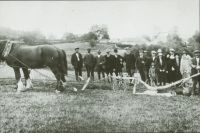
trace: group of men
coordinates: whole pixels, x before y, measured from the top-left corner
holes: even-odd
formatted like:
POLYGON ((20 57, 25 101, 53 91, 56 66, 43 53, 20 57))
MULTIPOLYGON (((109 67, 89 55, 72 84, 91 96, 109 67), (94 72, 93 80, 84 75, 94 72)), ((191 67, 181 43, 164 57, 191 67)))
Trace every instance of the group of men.
MULTIPOLYGON (((115 49, 114 50, 115 55, 110 54, 111 51, 109 50, 106 51, 106 55, 102 55, 100 50, 98 50, 97 55, 98 56, 94 56, 91 52, 91 50, 89 47, 87 50, 87 54, 85 54, 84 58, 79 52, 79 48, 75 48, 75 53, 73 53, 71 58, 71 62, 74 67, 75 71, 76 80, 78 81, 82 80, 78 77, 82 77, 82 68, 84 63, 87 73, 87 77, 91 77, 92 80, 94 80, 94 72, 95 68, 97 70, 98 78, 99 80, 104 79, 105 79, 105 74, 109 76, 113 76, 113 71, 116 75, 117 76, 122 73, 123 63, 123 57, 117 54, 119 50, 115 49)), ((108 81, 110 82, 112 79, 111 77, 108 81)))
MULTIPOLYGON (((200 67, 199 59, 200 51, 198 50, 194 51, 194 57, 193 60, 185 50, 184 50, 181 56, 177 54, 173 48, 169 49, 169 53, 164 55, 161 49, 156 50, 158 51, 151 50, 151 56, 147 56, 147 51, 139 50, 139 54, 137 58, 135 55, 137 54, 131 52, 130 48, 127 48, 124 56, 119 55, 117 49, 114 49, 114 54, 110 54, 111 50, 106 50, 106 54, 102 55, 99 49, 95 57, 91 52, 91 48, 87 49, 87 54, 82 57, 82 54, 79 53, 79 48, 75 48, 75 52, 71 58, 71 62, 75 70, 76 80, 79 81, 82 76, 82 68, 84 63, 87 73, 87 77, 91 77, 94 81, 94 70, 96 69, 98 76, 98 80, 104 79, 106 74, 109 82, 112 81, 113 72, 117 76, 122 76, 122 70, 125 64, 126 71, 130 77, 134 76, 134 73, 139 72, 141 79, 147 83, 151 85, 164 85, 167 83, 171 83, 183 78, 189 77, 189 76, 197 73, 200 71, 200 67)), ((196 85, 200 80, 200 76, 193 78, 193 88, 192 93, 195 94, 196 85)), ((200 87, 199 90, 200 93, 200 87)))

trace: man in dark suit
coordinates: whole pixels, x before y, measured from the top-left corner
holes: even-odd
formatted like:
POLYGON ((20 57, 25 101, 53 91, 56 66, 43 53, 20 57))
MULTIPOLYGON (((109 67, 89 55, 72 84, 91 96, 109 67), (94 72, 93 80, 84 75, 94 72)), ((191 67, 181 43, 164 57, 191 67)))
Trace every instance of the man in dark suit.
POLYGON ((118 50, 116 49, 114 49, 114 61, 113 59, 114 63, 113 61, 114 65, 113 68, 114 66, 114 71, 116 76, 121 75, 122 75, 123 61, 123 60, 122 56, 118 55, 118 50))
POLYGON ((165 85, 166 83, 166 78, 167 64, 165 63, 167 63, 165 58, 162 53, 162 52, 161 50, 158 54, 158 57, 156 59, 156 72, 158 76, 158 81, 159 85, 165 85))
POLYGON ((105 60, 105 70, 106 74, 108 77, 108 82, 110 82, 110 78, 112 82, 112 80, 111 76, 113 75, 114 63, 114 56, 110 54, 110 50, 108 50, 106 51, 105 60))
POLYGON ((93 81, 94 79, 94 69, 96 62, 95 58, 93 54, 91 54, 91 50, 89 47, 87 50, 88 53, 84 56, 84 61, 83 59, 86 68, 87 74, 88 79, 90 76, 93 81))
MULTIPOLYGON (((136 59, 133 53, 132 54, 129 48, 126 48, 126 53, 124 57, 124 60, 126 64, 126 71, 131 78, 134 74, 135 70, 135 65, 136 59)), ((132 82, 132 80, 129 81, 132 82)))
POLYGON ((82 73, 83 61, 82 56, 79 52, 79 48, 75 48, 75 53, 73 53, 71 58, 71 62, 75 70, 75 72, 76 80, 79 81, 79 77, 78 79, 79 76, 82 77, 82 73))
MULTIPOLYGON (((192 75, 196 74, 200 72, 200 51, 199 50, 195 50, 194 52, 195 56, 192 60, 192 64, 191 75, 192 75)), ((196 87, 197 83, 199 83, 198 94, 200 90, 200 76, 196 76, 198 77, 194 77, 192 78, 193 82, 193 86, 191 94, 194 95, 195 95, 196 87)))
POLYGON ((143 50, 140 50, 139 52, 139 56, 136 61, 136 65, 137 69, 139 72, 142 80, 145 82, 146 82, 148 78, 147 74, 148 76, 148 70, 147 72, 148 68, 147 65, 148 61, 144 55, 144 54, 143 50))
POLYGON ((105 77, 104 70, 105 72, 104 68, 105 69, 104 63, 105 65, 105 58, 102 54, 101 56, 101 52, 99 49, 98 54, 96 57, 96 68, 98 76, 99 81, 101 78, 101 72, 104 79, 105 77))

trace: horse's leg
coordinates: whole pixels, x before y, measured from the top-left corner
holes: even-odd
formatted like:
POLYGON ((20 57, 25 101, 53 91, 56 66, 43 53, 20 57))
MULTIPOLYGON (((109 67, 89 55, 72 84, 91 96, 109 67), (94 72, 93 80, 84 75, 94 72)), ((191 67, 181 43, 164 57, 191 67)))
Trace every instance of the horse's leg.
POLYGON ((13 68, 15 73, 15 77, 17 82, 17 92, 20 92, 24 90, 24 86, 21 80, 20 68, 18 67, 14 67, 16 68, 13 68))
POLYGON ((30 78, 29 73, 29 72, 28 68, 22 68, 26 82, 26 89, 34 88, 33 87, 33 85, 30 78))
POLYGON ((57 80, 57 82, 56 91, 60 91, 59 92, 63 90, 63 88, 61 80, 61 73, 60 73, 58 68, 56 67, 50 67, 51 70, 55 76, 57 80))
POLYGON ((61 79, 63 87, 66 87, 67 85, 66 78, 65 80, 65 76, 61 71, 61 79))

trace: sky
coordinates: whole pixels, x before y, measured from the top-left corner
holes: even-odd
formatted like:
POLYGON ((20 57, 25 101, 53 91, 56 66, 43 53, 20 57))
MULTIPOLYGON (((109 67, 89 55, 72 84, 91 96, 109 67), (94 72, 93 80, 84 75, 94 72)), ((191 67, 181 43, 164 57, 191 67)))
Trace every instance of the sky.
POLYGON ((135 0, 131 1, 26 1, 0 1, 0 27, 5 27, 10 28, 15 30, 30 31, 36 30, 40 31, 47 36, 53 35, 59 38, 66 32, 71 32, 75 34, 80 34, 87 33, 90 29, 91 26, 97 24, 102 25, 107 25, 110 36, 110 38, 132 38, 145 35, 149 35, 150 36, 159 32, 165 33, 169 33, 176 29, 182 38, 187 38, 193 35, 199 28, 199 0, 135 0))

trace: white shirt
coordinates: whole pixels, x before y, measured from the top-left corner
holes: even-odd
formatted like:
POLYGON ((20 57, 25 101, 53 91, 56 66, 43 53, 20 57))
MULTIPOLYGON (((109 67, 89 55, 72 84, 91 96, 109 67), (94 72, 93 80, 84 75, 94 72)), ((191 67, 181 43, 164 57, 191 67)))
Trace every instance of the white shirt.
POLYGON ((159 56, 159 60, 161 65, 162 65, 162 57, 159 56))
POLYGON ((199 58, 196 58, 197 64, 198 67, 199 65, 199 58))
POLYGON ((100 58, 100 55, 97 55, 98 58, 100 58))
POLYGON ((78 61, 80 61, 79 54, 77 52, 76 54, 78 61))

